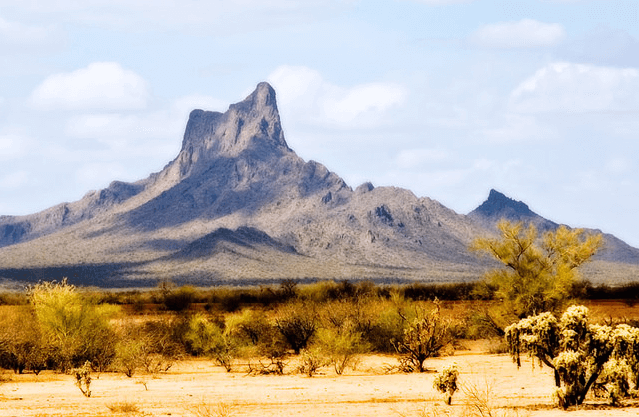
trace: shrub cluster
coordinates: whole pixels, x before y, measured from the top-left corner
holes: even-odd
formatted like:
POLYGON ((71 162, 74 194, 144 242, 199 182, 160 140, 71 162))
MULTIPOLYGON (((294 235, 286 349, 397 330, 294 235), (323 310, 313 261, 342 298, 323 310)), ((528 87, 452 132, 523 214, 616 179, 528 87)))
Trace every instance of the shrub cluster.
POLYGON ((306 361, 305 373, 312 375, 322 366, 331 366, 338 375, 356 364, 358 355, 373 351, 399 354, 404 364, 414 363, 402 368, 407 371, 422 371, 424 359, 437 354, 452 339, 451 327, 429 311, 435 308, 430 302, 407 300, 400 289, 376 286, 368 282, 356 283, 326 281, 300 287, 295 282, 287 281, 278 286, 227 293, 230 289, 217 289, 204 293, 191 287, 178 287, 164 282, 151 294, 132 292, 102 295, 94 290, 81 290, 64 281, 38 283, 27 290, 28 305, 1 306, 0 325, 0 366, 18 372, 51 369, 64 372, 88 366, 97 371, 119 371, 130 377, 139 372, 155 373, 168 370, 174 362, 185 355, 209 357, 230 372, 239 361, 247 365, 252 373, 283 373, 291 355, 301 355, 306 361), (123 310, 124 301, 146 307, 123 310), (251 294, 263 302, 245 304, 251 294), (146 308, 150 303, 162 308, 146 308))

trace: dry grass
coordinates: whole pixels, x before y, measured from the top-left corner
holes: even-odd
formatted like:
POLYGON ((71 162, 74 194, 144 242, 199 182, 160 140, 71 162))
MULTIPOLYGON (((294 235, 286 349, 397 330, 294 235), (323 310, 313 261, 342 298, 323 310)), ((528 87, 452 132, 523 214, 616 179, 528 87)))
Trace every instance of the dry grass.
POLYGON ((106 407, 113 413, 137 414, 141 412, 137 404, 130 402, 116 402, 114 403, 106 404, 106 407))
POLYGON ((234 403, 225 402, 221 402, 213 404, 203 402, 193 406, 188 407, 188 410, 196 417, 231 417, 236 415, 238 406, 234 403))

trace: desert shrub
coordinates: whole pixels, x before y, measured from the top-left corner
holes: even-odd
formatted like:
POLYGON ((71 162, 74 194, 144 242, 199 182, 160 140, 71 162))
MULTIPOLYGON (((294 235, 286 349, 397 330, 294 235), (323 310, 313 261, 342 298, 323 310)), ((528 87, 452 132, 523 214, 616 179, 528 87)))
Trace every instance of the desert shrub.
POLYGON ((249 373, 266 374, 282 374, 285 367, 289 346, 275 324, 266 319, 265 312, 252 309, 245 309, 238 313, 227 315, 225 322, 225 333, 232 339, 232 343, 235 348, 235 356, 249 358, 249 373))
POLYGON ((115 402, 106 404, 106 407, 113 413, 123 413, 132 414, 139 413, 140 409, 136 403, 130 402, 115 402))
POLYGON ((29 302, 26 296, 23 292, 9 291, 0 292, 0 305, 10 305, 12 306, 25 305, 29 302))
POLYGON ((435 284, 412 283, 402 287, 403 296, 407 299, 416 301, 447 300, 453 301, 468 300, 479 298, 476 291, 477 283, 457 283, 435 284))
POLYGON ((556 394, 560 406, 565 407, 582 404, 587 394, 595 384, 606 391, 611 402, 618 403, 620 398, 629 393, 630 379, 636 379, 637 342, 639 330, 626 325, 611 326, 588 323, 588 309, 583 306, 572 306, 565 311, 559 320, 552 314, 548 312, 521 320, 506 329, 506 336, 511 355, 519 367, 521 353, 525 352, 553 370, 557 389, 556 394))
POLYGON ((37 374, 46 367, 49 356, 49 346, 45 343, 39 326, 31 310, 22 306, 6 306, 0 310, 0 368, 11 369, 16 373, 21 373, 25 370, 30 370, 37 374))
POLYGON ((436 390, 446 395, 446 404, 451 405, 452 401, 452 397, 458 389, 458 380, 459 372, 455 364, 451 364, 443 368, 440 374, 435 377, 433 385, 436 390))
POLYGON ((292 302, 283 306, 278 312, 278 316, 275 321, 276 328, 284 338, 291 348, 297 354, 308 345, 317 328, 318 320, 317 314, 312 304, 300 302, 292 302))
POLYGON ((272 325, 267 319, 263 311, 258 311, 254 309, 246 308, 240 312, 227 315, 225 319, 225 327, 231 336, 235 338, 240 344, 256 346, 265 339, 269 337, 272 325))
POLYGON ((373 325, 373 319, 370 306, 363 298, 357 297, 340 301, 334 301, 326 303, 320 312, 321 326, 316 333, 314 344, 325 357, 328 363, 332 364, 337 374, 341 375, 347 366, 352 365, 358 355, 370 351, 370 346, 363 335, 371 333, 373 325))
POLYGON ((113 365, 116 371, 123 373, 130 378, 141 368, 143 367, 143 362, 142 358, 145 348, 143 340, 133 337, 132 338, 129 332, 129 336, 118 341, 116 345, 116 357, 113 365))
POLYGON ((116 370, 130 377, 139 370, 149 373, 155 373, 168 371, 174 363, 184 355, 184 348, 182 344, 182 331, 183 321, 179 319, 164 318, 139 322, 125 322, 119 329, 119 336, 115 347, 116 355, 113 366, 116 370))
POLYGON ((183 286, 178 288, 170 289, 164 291, 162 297, 162 303, 165 308, 170 311, 181 312, 187 310, 196 299, 196 289, 191 286, 183 286))
POLYGON ((310 347, 312 348, 304 349, 300 352, 299 359, 299 364, 297 369, 299 373, 304 374, 310 377, 314 376, 320 368, 329 364, 323 352, 319 348, 315 347, 310 347))
POLYGON ((209 356, 226 369, 227 372, 231 372, 234 359, 237 355, 237 348, 232 337, 217 324, 211 321, 203 315, 197 314, 192 317, 188 323, 188 330, 184 336, 191 352, 196 355, 202 355, 209 356))
MULTIPOLYGON (((400 314, 396 305, 388 302, 380 302, 369 305, 372 316, 372 322, 369 330, 363 334, 365 341, 371 346, 371 350, 378 352, 389 353, 396 353, 394 341, 401 340, 403 336, 404 329, 408 322, 401 316, 405 313, 400 314)), ((411 316, 412 311, 408 310, 407 314, 411 316)))
POLYGON ((444 348, 452 343, 452 339, 449 330, 449 323, 440 316, 439 306, 436 303, 436 307, 432 310, 428 311, 416 308, 416 312, 415 317, 411 320, 400 312, 400 315, 406 323, 401 339, 394 342, 396 350, 400 355, 400 368, 405 372, 424 372, 426 369, 424 365, 425 360, 431 357, 439 356, 444 348))
POLYGON ((65 281, 59 282, 42 282, 29 288, 29 299, 33 307, 36 319, 46 341, 52 347, 50 360, 57 369, 64 370, 78 366, 86 361, 92 363, 97 360, 103 365, 109 362, 114 356, 114 343, 105 343, 106 340, 112 341, 113 333, 109 320, 117 314, 117 307, 109 305, 95 305, 84 299, 74 286, 65 281))
POLYGON ((317 333, 314 343, 319 349, 321 353, 326 359, 327 363, 333 365, 335 372, 340 376, 348 366, 352 366, 355 362, 357 355, 362 354, 369 351, 369 346, 363 341, 361 333, 356 331, 352 325, 348 324, 344 324, 339 327, 320 328, 317 333))

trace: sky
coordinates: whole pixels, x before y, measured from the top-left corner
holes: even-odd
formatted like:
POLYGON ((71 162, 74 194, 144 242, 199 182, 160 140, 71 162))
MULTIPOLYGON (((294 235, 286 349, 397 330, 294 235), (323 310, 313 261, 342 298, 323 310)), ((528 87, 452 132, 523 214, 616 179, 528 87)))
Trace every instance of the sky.
POLYGON ((223 111, 249 94, 261 80, 274 86, 287 143, 301 158, 321 162, 354 187, 368 180, 377 186, 392 185, 410 189, 419 197, 429 197, 464 215, 483 202, 492 188, 528 204, 533 211, 560 224, 601 229, 639 248, 639 0, 238 0, 234 1, 176 0, 0 0, 0 215, 22 215, 36 212, 62 202, 79 200, 89 191, 104 188, 113 180, 136 181, 160 170, 179 153, 185 124, 192 108, 223 111))

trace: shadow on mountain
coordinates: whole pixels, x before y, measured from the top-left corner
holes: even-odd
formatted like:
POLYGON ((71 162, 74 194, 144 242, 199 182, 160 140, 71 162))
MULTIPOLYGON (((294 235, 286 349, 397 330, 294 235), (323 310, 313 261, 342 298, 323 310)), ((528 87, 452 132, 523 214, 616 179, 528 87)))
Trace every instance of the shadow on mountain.
POLYGON ((261 208, 272 203, 289 192, 302 198, 334 188, 347 187, 343 180, 330 172, 320 164, 310 161, 306 163, 292 154, 287 157, 275 151, 260 153, 252 149, 246 149, 235 158, 217 157, 207 162, 207 168, 191 167, 190 175, 149 201, 124 215, 123 219, 129 226, 139 230, 148 231, 177 226, 195 219, 216 219, 241 211, 247 216, 252 216, 261 208))
POLYGON ((132 280, 127 278, 135 268, 141 265, 140 263, 108 263, 104 264, 90 264, 56 267, 52 267, 15 269, 0 269, 0 278, 21 282, 25 284, 33 284, 43 281, 60 281, 66 277, 70 284, 81 286, 92 286, 104 288, 119 288, 153 286, 156 284, 155 280, 132 280))
POLYGON ((220 228, 196 240, 189 244, 181 250, 172 255, 167 256, 166 259, 175 260, 184 260, 208 257, 222 250, 226 250, 225 243, 228 243, 252 249, 259 247, 267 247, 282 252, 292 254, 297 254, 294 247, 280 242, 274 239, 264 232, 252 227, 240 227, 234 231, 226 228, 220 228))

